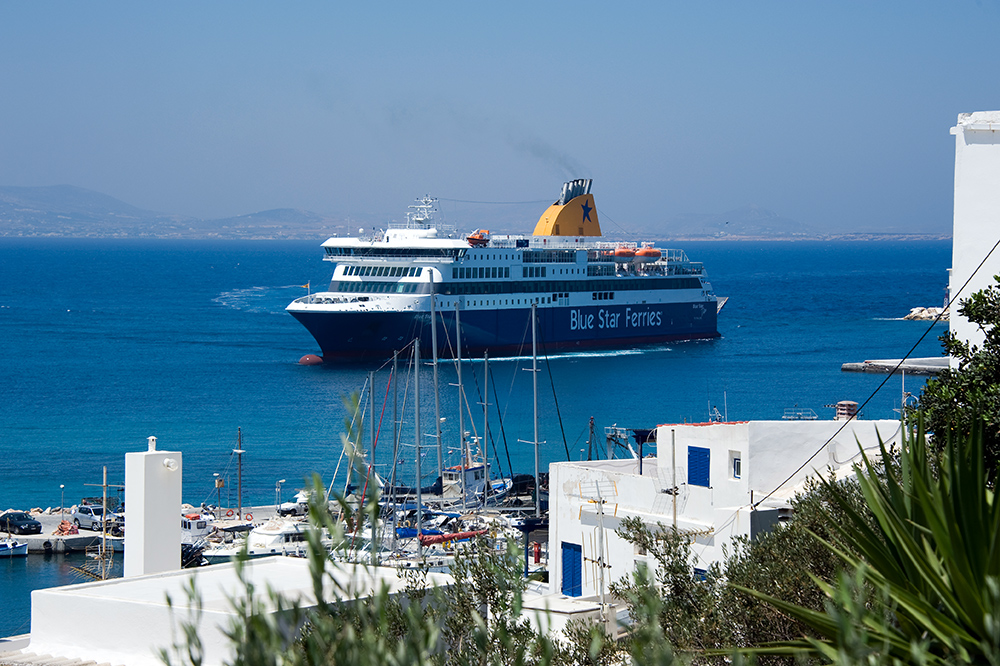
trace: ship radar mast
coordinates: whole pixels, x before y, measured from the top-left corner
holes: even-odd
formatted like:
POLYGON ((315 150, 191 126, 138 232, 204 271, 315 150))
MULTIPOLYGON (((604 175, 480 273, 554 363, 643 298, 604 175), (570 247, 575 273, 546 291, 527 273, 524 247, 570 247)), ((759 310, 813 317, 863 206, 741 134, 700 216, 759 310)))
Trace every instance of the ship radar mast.
POLYGON ((416 203, 408 207, 413 210, 407 213, 407 225, 409 228, 418 227, 429 228, 433 219, 433 214, 437 212, 435 205, 439 199, 429 197, 429 195, 424 195, 423 197, 416 199, 416 203))

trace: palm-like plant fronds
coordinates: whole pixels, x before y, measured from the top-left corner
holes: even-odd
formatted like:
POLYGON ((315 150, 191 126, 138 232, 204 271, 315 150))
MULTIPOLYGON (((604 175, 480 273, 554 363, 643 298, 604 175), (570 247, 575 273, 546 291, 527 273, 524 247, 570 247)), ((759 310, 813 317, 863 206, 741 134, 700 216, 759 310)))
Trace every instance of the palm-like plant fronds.
POLYGON ((815 630, 822 640, 807 639, 753 650, 760 653, 808 652, 835 661, 857 659, 862 651, 887 663, 912 663, 916 658, 929 664, 974 663, 1000 663, 1000 506, 987 482, 981 432, 960 441, 946 441, 939 458, 929 449, 922 423, 918 418, 916 432, 905 438, 895 467, 883 444, 884 475, 866 455, 857 471, 861 489, 879 527, 872 528, 857 509, 846 501, 836 481, 824 480, 848 521, 837 529, 846 548, 823 542, 857 572, 857 578, 842 577, 836 586, 816 581, 829 598, 826 614, 805 609, 750 590, 744 591, 767 601, 815 630), (866 603, 855 603, 864 584, 873 592, 866 603))

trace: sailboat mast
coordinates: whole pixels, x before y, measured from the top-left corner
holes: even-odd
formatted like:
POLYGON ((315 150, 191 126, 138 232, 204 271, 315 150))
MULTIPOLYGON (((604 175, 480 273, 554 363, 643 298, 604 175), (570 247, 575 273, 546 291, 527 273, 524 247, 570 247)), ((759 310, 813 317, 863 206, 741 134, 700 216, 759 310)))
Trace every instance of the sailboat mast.
POLYGON ((438 477, 443 475, 443 448, 441 436, 440 397, 439 393, 438 364, 437 324, 436 307, 436 295, 434 290, 433 271, 428 271, 430 283, 430 302, 433 372, 435 407, 435 433, 437 448, 437 465, 438 477))
POLYGON ((390 531, 390 544, 394 551, 395 547, 397 512, 396 501, 396 472, 399 456, 399 435, 398 412, 398 350, 394 350, 393 357, 392 379, 394 396, 393 407, 393 454, 391 468, 390 494, 389 501, 392 505, 392 523, 390 531))
POLYGON ((398 350, 394 350, 393 355, 393 368, 392 372, 393 382, 393 455, 391 471, 391 480, 390 485, 392 489, 392 495, 395 495, 396 471, 399 455, 399 432, 398 409, 398 350))
POLYGON ((416 473, 417 520, 418 555, 422 557, 422 546, 420 539, 422 532, 422 504, 421 473, 421 442, 422 438, 420 412, 420 349, 419 338, 415 338, 414 343, 414 378, 415 402, 415 413, 416 473))
POLYGON ((244 451, 242 448, 242 440, 241 427, 238 427, 238 443, 237 447, 234 451, 238 457, 238 513, 239 519, 242 523, 243 518, 242 505, 242 455, 244 451))
POLYGON ((107 479, 107 466, 103 466, 102 517, 101 515, 102 527, 101 556, 101 579, 106 580, 108 576, 110 567, 110 563, 107 558, 107 526, 108 528, 107 493, 108 488, 107 479))
MULTIPOLYGON (((374 464, 374 452, 376 436, 376 419, 374 418, 375 410, 375 404, 374 381, 375 375, 374 371, 369 371, 369 403, 370 425, 370 441, 369 458, 370 464, 374 464)), ((371 477, 370 470, 367 476, 371 477)))
POLYGON ((588 461, 592 460, 592 450, 594 439, 594 419, 592 415, 589 419, 589 423, 588 448, 587 459, 588 461))
POLYGON ((486 505, 491 488, 491 480, 489 470, 489 450, 488 427, 489 384, 489 369, 488 352, 484 352, 484 398, 483 402, 484 410, 484 425, 483 435, 484 467, 485 485, 483 493, 483 504, 486 505))
POLYGON ((537 304, 533 303, 531 306, 532 328, 532 349, 533 363, 532 367, 533 387, 533 410, 534 432, 534 442, 535 510, 535 516, 540 518, 540 495, 539 472, 539 444, 538 421, 537 356, 537 304))
MULTIPOLYGON (((365 490, 372 483, 376 437, 375 401, 374 384, 375 375, 374 371, 369 371, 369 404, 370 420, 371 424, 370 429, 370 448, 368 458, 369 463, 367 467, 365 486, 365 490)), ((376 565, 376 516, 377 512, 373 503, 370 516, 371 526, 371 550, 372 564, 376 565)), ((366 500, 364 491, 361 500, 363 508, 366 500)))
POLYGON ((461 482, 462 504, 463 511, 466 507, 466 487, 465 472, 466 464, 465 451, 464 420, 463 401, 464 397, 462 379, 462 370, 460 311, 457 301, 455 305, 456 339, 457 379, 459 399, 459 417, 458 421, 459 433, 460 471, 461 482))

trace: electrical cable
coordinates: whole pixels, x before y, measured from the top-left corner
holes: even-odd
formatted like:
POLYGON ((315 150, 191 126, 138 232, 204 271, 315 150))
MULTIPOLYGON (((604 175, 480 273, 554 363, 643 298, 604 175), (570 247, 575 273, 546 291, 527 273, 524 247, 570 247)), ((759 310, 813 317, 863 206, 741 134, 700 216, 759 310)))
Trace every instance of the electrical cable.
POLYGON ((487 205, 517 205, 530 204, 547 203, 551 201, 551 199, 528 201, 483 201, 463 200, 438 197, 438 201, 446 201, 450 202, 463 203, 487 205))
POLYGON ((971 281, 1000 244, 1000 239, 997 241, 962 286, 950 299, 943 310, 936 316, 927 329, 887 376, 863 403, 858 407, 858 411, 844 422, 831 437, 791 474, 776 487, 761 499, 751 505, 753 510, 762 503, 769 498, 802 470, 832 441, 841 433, 851 421, 856 420, 856 417, 884 386, 896 372, 941 319, 945 312, 949 312, 952 305, 965 288, 971 281))
POLYGON ((615 220, 605 213, 603 209, 598 209, 598 219, 602 218, 602 217, 607 219, 625 234, 629 236, 636 237, 639 235, 637 233, 629 230, 624 227, 616 222, 615 220))

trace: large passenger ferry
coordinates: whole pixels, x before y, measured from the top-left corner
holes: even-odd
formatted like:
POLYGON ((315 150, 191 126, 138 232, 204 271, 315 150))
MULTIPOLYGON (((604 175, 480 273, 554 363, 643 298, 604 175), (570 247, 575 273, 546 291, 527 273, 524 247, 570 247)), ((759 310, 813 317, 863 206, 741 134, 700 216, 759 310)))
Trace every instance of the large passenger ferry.
POLYGON ((690 261, 683 251, 657 248, 652 244, 603 241, 589 178, 564 183, 560 198, 542 214, 531 236, 492 234, 485 229, 463 236, 434 223, 435 198, 419 198, 404 223, 366 237, 333 237, 324 242, 325 260, 335 263, 330 288, 296 299, 286 308, 317 340, 324 360, 388 357, 418 337, 426 351, 436 336, 439 355, 449 357, 456 355, 456 321, 461 327, 462 356, 478 355, 505 356, 531 353, 531 313, 535 311, 539 352, 627 348, 670 341, 717 338, 717 300, 701 263, 690 261), (432 310, 437 327, 432 336, 432 310))

